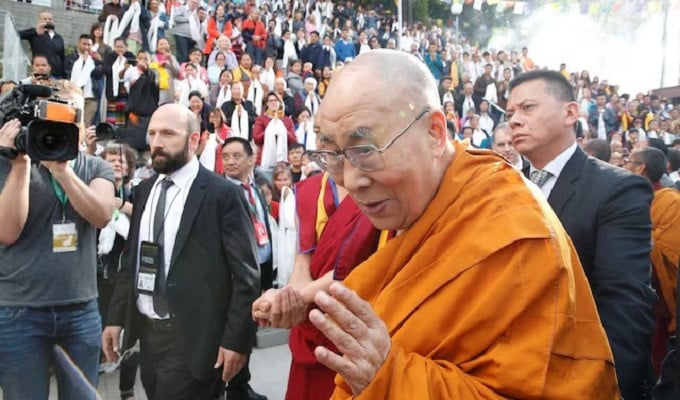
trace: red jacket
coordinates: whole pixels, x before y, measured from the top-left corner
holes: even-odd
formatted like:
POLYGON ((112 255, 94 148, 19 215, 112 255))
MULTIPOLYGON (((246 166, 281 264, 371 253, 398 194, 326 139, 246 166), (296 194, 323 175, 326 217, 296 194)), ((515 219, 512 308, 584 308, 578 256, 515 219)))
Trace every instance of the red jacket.
POLYGON ((257 47, 261 49, 265 49, 267 41, 267 32, 264 24, 260 21, 254 21, 250 18, 249 18, 242 22, 242 33, 243 37, 246 42, 250 41, 251 37, 256 35, 262 38, 259 40, 252 40, 252 43, 257 47), (247 31, 253 32, 249 36, 247 31))
POLYGON ((212 52, 215 41, 222 35, 226 35, 230 39, 233 32, 232 24, 231 21, 227 21, 222 32, 218 31, 218 26, 215 18, 211 17, 208 21, 207 31, 208 35, 205 46, 203 50, 204 54, 208 55, 212 52))
MULTIPOLYGON (((271 120, 271 116, 264 114, 256 118, 253 128, 253 140, 257 146, 261 148, 264 142, 265 132, 267 126, 271 120)), ((297 142, 293 122, 291 118, 285 115, 282 120, 287 131, 288 143, 289 146, 297 142)), ((257 155, 257 160, 256 165, 260 165, 262 152, 260 150, 257 155)))

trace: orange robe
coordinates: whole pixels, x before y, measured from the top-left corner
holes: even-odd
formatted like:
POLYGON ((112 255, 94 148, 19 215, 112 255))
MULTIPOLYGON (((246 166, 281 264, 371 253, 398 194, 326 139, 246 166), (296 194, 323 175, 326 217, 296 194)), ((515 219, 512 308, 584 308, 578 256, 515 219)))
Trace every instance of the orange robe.
MULTIPOLYGON (((574 248, 556 216, 536 188, 530 190, 518 172, 490 151, 465 149, 457 144, 455 158, 446 172, 438 192, 420 218, 406 231, 393 239, 350 273, 344 283, 371 304, 390 332, 393 348, 370 384, 355 398, 375 400, 428 399, 620 399, 611 350, 598 316, 589 286, 574 248)), ((338 374, 332 399, 353 399, 351 389, 338 374)))
POLYGON ((656 331, 654 337, 652 354, 655 370, 658 373, 662 361, 666 353, 666 340, 675 333, 676 321, 676 286, 680 256, 680 194, 677 190, 670 188, 663 188, 656 191, 651 206, 652 233, 653 247, 650 255, 653 267, 655 288, 659 296, 659 302, 656 308, 656 331))

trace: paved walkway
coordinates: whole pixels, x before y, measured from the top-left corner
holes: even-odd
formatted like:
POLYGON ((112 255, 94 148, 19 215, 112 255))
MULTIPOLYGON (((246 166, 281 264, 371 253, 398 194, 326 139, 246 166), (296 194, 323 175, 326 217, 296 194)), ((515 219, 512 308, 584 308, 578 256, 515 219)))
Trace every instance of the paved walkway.
MULTIPOLYGON (((263 349, 254 349, 250 363, 252 378, 250 382, 255 391, 267 396, 269 400, 284 400, 288 376, 288 371, 290 363, 290 354, 287 344, 263 349)), ((103 400, 120 400, 118 388, 118 371, 100 376, 98 391, 103 400)), ((136 400, 147 400, 138 377, 135 388, 136 400)), ((53 379, 50 391, 50 400, 57 400, 56 387, 56 383, 53 379)), ((0 400, 3 398, 0 392, 0 400)))

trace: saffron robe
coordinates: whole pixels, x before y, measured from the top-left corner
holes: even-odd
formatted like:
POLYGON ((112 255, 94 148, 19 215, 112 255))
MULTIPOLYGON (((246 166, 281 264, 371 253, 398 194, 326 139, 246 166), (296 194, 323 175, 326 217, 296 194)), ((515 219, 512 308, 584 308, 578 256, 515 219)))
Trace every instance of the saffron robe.
MULTIPOLYGON (((334 184, 327 174, 319 174, 299 183, 296 187, 296 193, 300 246, 301 250, 306 249, 312 252, 310 268, 311 276, 315 280, 333 270, 335 280, 342 280, 352 269, 370 256, 377 248, 380 233, 360 210, 350 196, 346 196, 336 207, 337 193, 334 189, 334 184), (328 203, 330 191, 335 201, 332 206, 328 203)), ((313 352, 317 346, 322 345, 334 349, 331 342, 308 320, 291 329, 289 341, 292 358, 286 400, 310 400, 327 399, 333 391, 335 373, 318 362, 313 352)))
POLYGON ((555 214, 536 188, 529 188, 519 173, 497 155, 485 150, 467 150, 456 144, 456 156, 445 173, 438 192, 419 219, 403 233, 391 240, 366 261, 354 269, 344 283, 369 303, 386 325, 392 339, 392 347, 385 361, 369 385, 356 397, 338 374, 332 399, 437 399, 620 399, 611 350, 598 316, 589 286, 573 246, 555 214))

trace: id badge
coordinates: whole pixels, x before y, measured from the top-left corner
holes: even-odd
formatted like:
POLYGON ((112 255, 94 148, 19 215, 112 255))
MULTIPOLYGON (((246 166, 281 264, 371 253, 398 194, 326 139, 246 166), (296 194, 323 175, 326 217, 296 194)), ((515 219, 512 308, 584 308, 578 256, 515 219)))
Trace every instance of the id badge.
POLYGON ((78 237, 75 223, 68 221, 65 221, 53 224, 53 252, 56 253, 77 251, 77 241, 78 237))
POLYGON ((136 287, 139 292, 149 295, 153 295, 155 287, 157 273, 159 268, 164 268, 163 259, 163 251, 162 247, 154 243, 146 241, 142 241, 140 246, 139 271, 138 271, 136 287))
POLYGON ((266 226, 262 221, 258 220, 254 221, 254 228, 257 241, 257 242, 259 246, 263 246, 269 243, 269 238, 267 233, 266 226))

